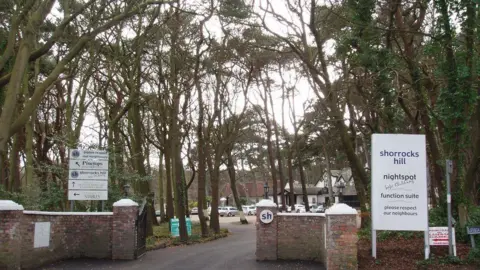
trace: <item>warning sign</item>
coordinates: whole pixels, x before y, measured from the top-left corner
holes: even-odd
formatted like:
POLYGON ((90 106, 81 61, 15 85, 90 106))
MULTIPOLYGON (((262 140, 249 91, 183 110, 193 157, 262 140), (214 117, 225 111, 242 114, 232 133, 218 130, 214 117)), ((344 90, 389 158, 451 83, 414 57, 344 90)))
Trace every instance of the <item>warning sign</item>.
MULTIPOLYGON (((429 241, 430 245, 435 246, 448 246, 449 243, 448 238, 448 227, 430 227, 429 230, 429 241)), ((456 229, 452 228, 452 243, 455 247, 455 230, 456 229)))

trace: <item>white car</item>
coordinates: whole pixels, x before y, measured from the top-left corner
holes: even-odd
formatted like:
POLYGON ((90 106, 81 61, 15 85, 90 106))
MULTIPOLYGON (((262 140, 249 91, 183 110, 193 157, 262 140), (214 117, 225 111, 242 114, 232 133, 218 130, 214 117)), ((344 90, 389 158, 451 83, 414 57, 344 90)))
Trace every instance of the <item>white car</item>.
POLYGON ((226 216, 236 216, 238 214, 238 210, 234 207, 226 206, 228 207, 219 207, 218 210, 219 214, 221 217, 226 216))
POLYGON ((242 206, 243 213, 246 215, 256 215, 256 206, 252 205, 248 206, 242 206))
POLYGON ((294 206, 296 214, 297 213, 305 213, 306 211, 305 206, 301 204, 295 204, 294 206))

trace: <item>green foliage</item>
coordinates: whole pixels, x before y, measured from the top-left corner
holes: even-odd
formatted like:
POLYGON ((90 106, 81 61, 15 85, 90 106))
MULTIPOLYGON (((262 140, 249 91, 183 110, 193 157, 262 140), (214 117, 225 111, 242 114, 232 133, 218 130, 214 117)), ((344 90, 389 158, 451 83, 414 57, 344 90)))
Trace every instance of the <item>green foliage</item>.
POLYGON ((189 201, 188 205, 189 209, 192 209, 194 207, 198 207, 198 202, 196 201, 189 201))
POLYGON ((53 182, 49 182, 47 185, 47 189, 40 194, 40 210, 45 211, 62 211, 62 205, 64 205, 64 190, 57 183, 53 182))
POLYGON ((433 208, 429 210, 429 226, 446 226, 448 223, 447 213, 446 206, 440 204, 440 206, 433 208))
POLYGON ((0 198, 3 200, 11 200, 19 204, 24 205, 25 203, 26 198, 24 194, 15 192, 10 192, 6 190, 5 189, 3 185, 0 185, 0 198))
POLYGON ((475 263, 480 263, 480 248, 476 247, 476 248, 470 250, 469 254, 468 255, 468 260, 475 263))
POLYGON ((245 198, 240 198, 240 201, 241 205, 247 205, 248 203, 247 199, 245 198))
POLYGON ((245 4, 244 0, 223 0, 225 1, 221 1, 219 14, 227 18, 244 19, 248 18, 250 15, 250 8, 245 4))

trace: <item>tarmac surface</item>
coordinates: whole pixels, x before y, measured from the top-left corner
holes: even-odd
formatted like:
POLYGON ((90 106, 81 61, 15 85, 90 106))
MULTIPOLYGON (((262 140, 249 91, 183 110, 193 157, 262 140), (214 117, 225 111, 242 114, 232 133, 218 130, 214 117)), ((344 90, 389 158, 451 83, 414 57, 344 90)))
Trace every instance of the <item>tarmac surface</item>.
MULTIPOLYGON (((257 262, 255 258, 256 241, 255 226, 255 217, 248 217, 249 225, 239 225, 239 217, 222 217, 220 219, 222 228, 228 228, 231 233, 228 237, 205 243, 192 245, 166 248, 147 252, 146 254, 137 260, 129 261, 96 260, 92 259, 76 259, 63 261, 38 269, 52 270, 67 269, 71 270, 90 269, 140 269, 144 270, 149 269, 193 269, 198 270, 202 269, 209 270, 243 269, 247 270, 252 269, 324 269, 323 265, 312 262, 285 261, 263 262, 257 262)), ((192 217, 192 221, 195 221, 195 217, 192 217)))

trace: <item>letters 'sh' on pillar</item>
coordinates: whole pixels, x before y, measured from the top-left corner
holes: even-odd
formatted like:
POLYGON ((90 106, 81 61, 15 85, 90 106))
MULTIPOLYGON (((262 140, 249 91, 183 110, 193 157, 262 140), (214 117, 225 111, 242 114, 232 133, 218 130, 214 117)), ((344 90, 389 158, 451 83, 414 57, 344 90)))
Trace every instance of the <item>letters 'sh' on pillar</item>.
POLYGON ((276 204, 272 200, 262 199, 257 205, 256 216, 257 214, 256 223, 256 260, 260 261, 267 260, 277 260, 277 213, 278 209, 276 204))

